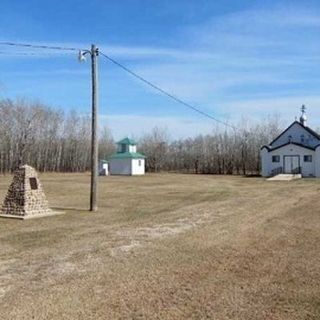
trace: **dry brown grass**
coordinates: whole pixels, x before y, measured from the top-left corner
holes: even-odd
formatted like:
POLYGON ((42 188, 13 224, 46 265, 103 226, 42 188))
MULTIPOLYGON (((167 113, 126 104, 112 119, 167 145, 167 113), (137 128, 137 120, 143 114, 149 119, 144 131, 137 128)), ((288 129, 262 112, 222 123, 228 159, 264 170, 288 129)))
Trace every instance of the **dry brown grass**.
MULTIPOLYGON (((209 319, 320 319, 320 181, 314 179, 288 182, 267 182, 259 178, 252 178, 194 175, 163 174, 140 177, 100 177, 99 213, 87 213, 89 174, 47 174, 40 176, 52 208, 67 208, 66 215, 23 221, 0 219, 0 319, 209 319)), ((0 200, 2 201, 11 178, 7 176, 0 179, 0 200)))

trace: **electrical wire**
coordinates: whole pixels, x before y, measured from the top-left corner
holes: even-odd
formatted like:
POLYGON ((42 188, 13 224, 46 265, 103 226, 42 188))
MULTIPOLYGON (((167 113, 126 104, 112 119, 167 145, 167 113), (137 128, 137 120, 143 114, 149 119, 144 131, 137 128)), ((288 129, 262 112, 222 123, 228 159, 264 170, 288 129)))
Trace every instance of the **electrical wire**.
POLYGON ((238 129, 234 126, 228 123, 218 119, 194 106, 188 103, 176 96, 170 93, 163 89, 146 79, 136 73, 117 61, 102 52, 98 52, 111 62, 119 67, 136 78, 158 91, 177 102, 194 111, 208 118, 233 129, 235 130, 238 129))
MULTIPOLYGON (((56 55, 55 53, 42 52, 40 53, 26 52, 16 52, 0 51, 0 55, 10 56, 14 55, 15 56, 26 56, 43 57, 52 57, 53 55, 57 56, 56 55)), ((61 55, 69 55, 69 53, 62 52, 58 54, 61 55)))
POLYGON ((0 45, 10 46, 25 47, 39 49, 48 49, 55 50, 74 51, 78 51, 83 49, 71 47, 54 46, 42 45, 38 45, 22 43, 6 42, 0 42, 0 45))
MULTIPOLYGON (((170 93, 148 80, 144 78, 135 72, 131 70, 127 67, 102 52, 99 52, 101 55, 114 64, 133 76, 154 89, 168 97, 178 103, 216 122, 221 124, 227 127, 229 127, 235 130, 238 128, 224 121, 220 120, 206 112, 201 110, 197 107, 188 103, 176 96, 170 93)), ((22 47, 38 49, 63 50, 64 51, 79 51, 84 49, 72 47, 53 46, 45 45, 37 45, 24 43, 4 42, 0 42, 0 45, 22 47)), ((29 55, 25 53, 21 53, 21 55, 29 55)), ((0 54, 4 54, 2 51, 0 54)))

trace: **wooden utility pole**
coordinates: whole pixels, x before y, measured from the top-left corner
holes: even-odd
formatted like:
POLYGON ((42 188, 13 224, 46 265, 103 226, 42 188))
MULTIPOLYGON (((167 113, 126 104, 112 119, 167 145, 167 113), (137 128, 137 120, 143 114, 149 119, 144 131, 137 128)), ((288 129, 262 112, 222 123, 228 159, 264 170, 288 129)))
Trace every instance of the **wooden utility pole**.
POLYGON ((91 152, 91 179, 90 202, 90 211, 97 211, 98 207, 97 203, 98 185, 98 132, 98 97, 97 93, 98 89, 97 68, 97 58, 99 51, 93 43, 91 49, 91 57, 92 79, 92 128, 91 126, 92 131, 91 152))

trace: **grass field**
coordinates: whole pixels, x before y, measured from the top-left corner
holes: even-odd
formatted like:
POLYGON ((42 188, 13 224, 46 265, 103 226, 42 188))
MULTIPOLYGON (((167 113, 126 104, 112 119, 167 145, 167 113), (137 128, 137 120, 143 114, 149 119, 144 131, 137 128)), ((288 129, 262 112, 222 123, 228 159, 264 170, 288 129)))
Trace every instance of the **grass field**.
MULTIPOLYGON (((66 210, 65 215, 23 221, 8 219, 0 219, 0 319, 64 319, 278 319, 320 319, 320 181, 315 179, 286 182, 268 182, 261 178, 251 178, 220 176, 166 174, 148 175, 141 177, 100 177, 99 213, 88 213, 89 174, 46 174, 40 176, 51 207, 66 210)), ((0 200, 3 200, 11 178, 0 176, 0 200)))

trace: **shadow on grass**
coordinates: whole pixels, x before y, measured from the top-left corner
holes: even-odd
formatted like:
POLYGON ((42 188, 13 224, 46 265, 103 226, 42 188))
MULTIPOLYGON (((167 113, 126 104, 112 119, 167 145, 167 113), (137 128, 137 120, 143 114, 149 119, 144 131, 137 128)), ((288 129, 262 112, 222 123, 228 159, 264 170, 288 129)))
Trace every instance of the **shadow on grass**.
POLYGON ((244 175, 243 177, 248 178, 255 178, 262 177, 261 174, 246 174, 248 175, 244 175))
POLYGON ((71 207, 49 207, 54 210, 65 211, 76 211, 85 212, 89 212, 91 211, 87 208, 83 208, 71 207))

